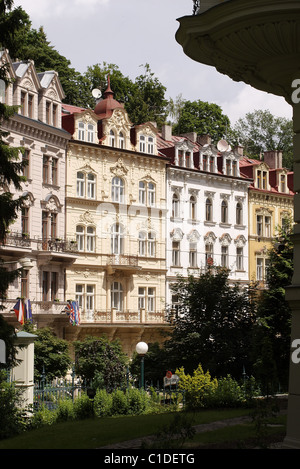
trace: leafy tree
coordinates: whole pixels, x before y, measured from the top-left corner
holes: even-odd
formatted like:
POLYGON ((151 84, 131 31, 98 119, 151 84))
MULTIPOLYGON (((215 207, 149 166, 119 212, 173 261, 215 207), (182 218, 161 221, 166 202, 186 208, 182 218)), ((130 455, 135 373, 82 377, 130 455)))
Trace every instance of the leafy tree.
POLYGON ((250 367, 250 360, 249 353, 251 341, 251 336, 255 319, 254 305, 251 301, 250 291, 235 284, 230 284, 227 269, 217 267, 209 269, 198 277, 179 278, 173 287, 173 292, 178 296, 179 304, 176 316, 172 320, 173 330, 170 340, 165 342, 165 350, 175 367, 183 367, 189 373, 196 369, 199 363, 214 376, 222 376, 230 374, 234 377, 240 378, 244 365, 249 371, 250 367))
MULTIPOLYGON (((107 77, 109 74, 112 91, 114 92, 114 98, 119 102, 123 103, 131 121, 135 124, 141 124, 150 121, 155 121, 160 126, 164 123, 167 115, 167 102, 165 95, 166 88, 160 83, 158 79, 151 70, 149 64, 144 65, 145 71, 133 81, 128 77, 124 76, 117 65, 105 63, 101 64, 97 64, 88 68, 86 73, 84 74, 84 78, 89 85, 90 95, 93 88, 99 88, 103 93, 106 89, 107 83, 107 77)), ((95 103, 91 97, 85 103, 92 108, 95 108, 95 103)))
POLYGON ((35 339, 34 346, 35 351, 34 370, 35 380, 39 380, 43 375, 48 381, 57 377, 65 377, 71 365, 71 361, 69 351, 69 346, 68 342, 55 336, 51 328, 47 327, 40 329, 33 329, 33 327, 30 323, 26 323, 23 327, 23 330, 37 335, 37 339, 35 339))
POLYGON ((23 35, 23 39, 22 43, 18 48, 17 53, 19 59, 24 60, 32 59, 34 61, 37 72, 43 72, 49 70, 54 70, 58 73, 64 92, 66 96, 64 102, 75 105, 82 106, 85 104, 85 98, 88 96, 89 92, 84 85, 86 83, 82 75, 71 66, 71 62, 57 51, 55 49, 48 40, 44 28, 40 26, 39 30, 28 28, 23 35))
POLYGON ((23 39, 23 35, 28 29, 30 25, 30 20, 27 14, 20 6, 14 9, 13 10, 14 0, 0 0, 0 49, 5 48, 9 50, 11 57, 17 57, 17 52, 21 46, 23 39))
POLYGON ((178 119, 178 123, 174 125, 173 132, 176 135, 192 132, 195 132, 199 135, 210 135, 213 142, 217 142, 226 136, 230 126, 230 121, 228 117, 224 115, 221 108, 215 104, 201 101, 200 99, 196 101, 179 101, 180 109, 180 113, 178 119))
POLYGON ((245 117, 238 120, 231 133, 231 141, 235 144, 239 143, 243 145, 245 154, 253 158, 259 159, 261 154, 265 151, 272 150, 279 150, 283 152, 283 166, 292 169, 293 159, 293 125, 292 120, 274 116, 267 110, 257 110, 251 113, 247 113, 245 117))
MULTIPOLYGON (((163 346, 160 346, 157 342, 149 345, 148 351, 144 358, 144 371, 145 381, 147 385, 151 385, 155 387, 158 383, 162 386, 163 379, 166 375, 166 373, 170 368, 168 361, 168 357, 165 351, 163 346)), ((132 358, 130 366, 130 372, 138 382, 139 381, 141 370, 141 359, 139 355, 135 352, 132 358)), ((174 370, 169 370, 175 372, 175 368, 174 370)))
POLYGON ((125 384, 127 359, 126 355, 123 352, 119 341, 110 341, 103 337, 88 337, 82 341, 77 341, 74 343, 75 355, 75 370, 77 374, 88 381, 95 380, 97 387, 104 388, 108 391, 111 391, 117 387, 125 384))
MULTIPOLYGON (((21 184, 25 179, 22 175, 24 164, 20 159, 22 149, 10 147, 6 140, 10 133, 4 130, 4 124, 13 116, 17 109, 15 106, 9 106, 4 103, 0 103, 0 215, 0 247, 5 242, 6 234, 10 224, 17 218, 19 211, 23 204, 25 197, 16 197, 14 194, 21 189, 21 184)), ((15 38, 19 30, 23 31, 28 17, 22 9, 12 10, 13 2, 6 0, 0 2, 0 45, 3 47, 9 47, 14 50, 15 38)), ((14 342, 15 334, 13 329, 9 327, 3 317, 0 315, 0 338, 6 343, 7 357, 7 366, 12 366, 15 362, 15 355, 14 342)), ((14 281, 21 271, 18 269, 12 271, 8 270, 2 259, 0 259, 0 299, 5 299, 8 286, 14 281)), ((8 78, 7 69, 7 64, 3 64, 0 68, 0 82, 6 87, 10 83, 8 78)), ((0 310, 4 308, 1 305, 0 310)))
POLYGON ((291 312, 290 307, 285 298, 286 287, 291 285, 293 273, 293 249, 292 236, 293 230, 291 221, 287 220, 286 225, 278 230, 278 234, 269 251, 269 261, 266 276, 267 289, 263 290, 258 300, 258 324, 256 332, 255 353, 257 358, 254 366, 260 370, 261 379, 266 383, 266 387, 270 388, 272 383, 279 382, 282 386, 287 385, 288 379, 290 339, 291 317, 291 312), (260 366, 262 360, 266 360, 269 356, 269 366, 264 368, 260 366), (274 369, 272 376, 264 374, 271 369, 274 369), (264 349, 267 353, 267 357, 261 357, 264 349))

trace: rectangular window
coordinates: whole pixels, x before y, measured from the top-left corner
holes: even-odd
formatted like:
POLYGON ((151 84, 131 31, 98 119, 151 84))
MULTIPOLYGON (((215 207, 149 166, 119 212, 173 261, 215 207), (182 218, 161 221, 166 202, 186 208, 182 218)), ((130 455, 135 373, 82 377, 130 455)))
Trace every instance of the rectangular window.
POLYGON ((28 116, 29 118, 33 118, 34 114, 33 115, 34 111, 33 105, 34 101, 34 96, 32 94, 28 94, 28 116))
POLYGON ((197 267, 197 244, 195 243, 190 243, 189 250, 189 263, 190 267, 197 267))
POLYGON ((26 298, 28 298, 29 294, 28 294, 29 276, 29 270, 22 269, 21 280, 21 297, 26 298))
POLYGON ((45 271, 43 271, 42 274, 42 300, 44 301, 48 301, 49 297, 49 272, 45 271))
POLYGON ((58 275, 57 272, 51 272, 51 298, 52 302, 56 297, 57 299, 58 282, 58 278, 57 280, 58 275))
POLYGON ((222 246, 221 249, 221 266, 227 268, 228 266, 228 246, 222 246))
POLYGON ((56 104, 53 104, 52 111, 53 122, 52 123, 53 126, 57 127, 58 124, 57 119, 58 115, 57 106, 56 104))
POLYGON ((29 234, 29 208, 23 207, 21 213, 22 235, 23 234, 29 234))
POLYGON ((43 183, 49 183, 49 157, 48 157, 45 155, 43 155, 43 183))
POLYGON ((29 164, 30 158, 29 160, 30 152, 30 151, 26 149, 22 155, 22 161, 27 163, 26 164, 24 167, 23 172, 23 176, 25 176, 28 180, 29 176, 29 164))
POLYGON ((47 240, 48 236, 48 212, 44 211, 42 213, 42 238, 43 240, 47 240))
POLYGON ((263 262, 263 258, 257 258, 256 261, 256 277, 257 281, 263 281, 264 277, 264 271, 263 262))
POLYGON ((57 214, 55 213, 51 213, 51 238, 54 239, 57 237, 57 214))
POLYGON ((88 312, 93 312, 94 310, 95 299, 94 296, 94 286, 92 285, 87 285, 86 290, 86 308, 88 312))
POLYGON ((244 270, 243 261, 243 248, 241 247, 237 247, 236 252, 236 269, 240 271, 244 270))
POLYGON ((56 158, 52 158, 52 183, 53 185, 57 185, 58 183, 58 159, 56 158))
POLYGON ((48 100, 46 103, 46 123, 49 125, 51 125, 51 104, 48 100))
POLYGON ((265 236, 267 237, 271 237, 271 217, 267 216, 266 218, 265 216, 265 236))
POLYGON ((178 242, 173 242, 172 245, 172 265, 175 266, 180 266, 180 243, 178 242))
POLYGON ((263 236, 263 217, 261 215, 257 215, 257 235, 259 236, 263 236))
POLYGON ((148 290, 148 299, 147 308, 148 312, 154 312, 155 310, 155 289, 149 287, 148 290))
POLYGON ((205 247, 205 257, 206 267, 210 266, 213 262, 213 244, 206 244, 205 247))
POLYGON ((20 111, 21 115, 25 116, 26 114, 26 93, 22 91, 21 92, 21 104, 20 111))
POLYGON ((139 310, 144 309, 145 309, 146 299, 146 288, 144 287, 139 287, 138 292, 138 306, 139 310))
POLYGON ((81 311, 82 310, 84 305, 84 286, 80 284, 76 284, 76 290, 75 297, 77 302, 79 307, 81 311))

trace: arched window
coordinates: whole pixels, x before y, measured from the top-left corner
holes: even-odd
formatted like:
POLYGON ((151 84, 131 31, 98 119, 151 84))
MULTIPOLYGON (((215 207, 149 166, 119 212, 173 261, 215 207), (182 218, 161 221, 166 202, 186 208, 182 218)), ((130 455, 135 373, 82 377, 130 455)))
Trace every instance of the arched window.
POLYGON ((92 227, 87 227, 86 246, 86 250, 89 252, 95 252, 95 229, 92 227))
POLYGON ((155 185, 153 183, 149 183, 148 186, 148 203, 150 206, 154 206, 155 204, 155 185))
POLYGON ((239 201, 236 205, 236 224, 238 225, 242 225, 243 223, 243 212, 242 205, 239 201))
POLYGON ((116 309, 118 311, 123 311, 123 291, 122 284, 119 282, 113 282, 111 285, 111 307, 116 309))
POLYGON ((139 184, 139 203, 145 205, 146 203, 146 190, 145 183, 142 181, 140 181, 139 184))
POLYGON ((227 223, 228 221, 228 205, 227 201, 223 200, 221 206, 221 222, 223 223, 227 223))
POLYGON ((155 233, 151 232, 149 232, 148 237, 148 256, 151 257, 155 257, 155 233))
POLYGON ((114 254, 123 254, 124 246, 124 237, 123 230, 122 226, 117 223, 112 226, 111 231, 111 253, 114 254))
POLYGON ((139 139, 139 150, 140 152, 144 152, 146 151, 146 147, 145 136, 143 135, 141 135, 139 139))
POLYGON ((94 141, 94 125, 92 124, 88 124, 87 129, 87 140, 88 142, 93 143, 94 141))
POLYGON ((85 139, 85 124, 83 122, 79 122, 78 127, 78 139, 84 141, 85 139))
POLYGON ((205 210, 206 210, 205 215, 205 220, 208 221, 212 221, 213 217, 212 211, 213 209, 212 204, 212 200, 209 198, 206 199, 206 203, 205 210))
POLYGON ((189 202, 190 202, 189 206, 190 212, 190 218, 191 220, 195 220, 196 218, 196 197, 192 195, 189 202))
POLYGON ((95 199, 96 197, 96 178, 94 174, 90 173, 87 177, 87 197, 91 199, 95 199))
POLYGON ((84 173, 80 172, 77 172, 77 197, 84 197, 85 195, 85 177, 84 173))
POLYGON ((148 137, 148 152, 149 154, 153 154, 154 152, 154 141, 153 137, 148 137))
POLYGON ((115 147, 115 135, 113 131, 114 130, 111 130, 109 136, 109 144, 111 147, 115 147))
POLYGON ((117 202, 124 202, 124 181, 120 178, 118 177, 114 177, 112 181, 112 201, 117 202))
POLYGON ((122 132, 120 132, 119 135, 119 148, 122 149, 125 147, 125 143, 124 136, 122 132))
POLYGON ((80 225, 76 226, 76 235, 77 245, 78 251, 84 251, 84 227, 80 225))
POLYGON ((144 232, 140 232, 139 235, 139 255, 141 256, 145 256, 146 254, 146 233, 144 232))
POLYGON ((180 205, 179 198, 177 194, 174 194, 172 200, 172 217, 174 218, 178 218, 180 213, 180 205))

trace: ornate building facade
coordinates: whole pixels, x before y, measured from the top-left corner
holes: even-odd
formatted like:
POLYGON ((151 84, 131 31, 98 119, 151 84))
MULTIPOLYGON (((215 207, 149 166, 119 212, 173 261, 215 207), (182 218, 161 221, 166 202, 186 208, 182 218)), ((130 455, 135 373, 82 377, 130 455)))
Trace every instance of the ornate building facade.
POLYGON ((165 283, 166 275, 165 248, 166 186, 165 182, 167 158, 157 154, 157 128, 151 123, 135 126, 131 123, 123 106, 115 100, 109 84, 102 100, 97 103, 94 110, 81 109, 64 105, 63 126, 72 135, 68 148, 67 156, 66 215, 67 237, 73 237, 78 247, 79 256, 66 273, 68 295, 79 303, 81 318, 81 326, 70 331, 71 335, 82 338, 87 335, 107 335, 110 339, 119 338, 126 353, 131 354, 140 340, 148 342, 160 341, 160 330, 168 327, 165 321, 165 283))
POLYGON ((242 148, 238 148, 233 151, 224 140, 218 143, 219 149, 211 143, 210 137, 198 137, 194 133, 179 137, 172 136, 171 127, 165 126, 159 140, 159 151, 170 158, 170 164, 167 170, 167 205, 169 209, 167 213, 166 234, 167 283, 166 295, 167 303, 176 306, 176 297, 172 296, 171 285, 175 282, 178 275, 186 277, 204 272, 209 266, 216 265, 229 268, 231 281, 245 284, 249 281, 248 270, 248 188, 251 181, 240 174, 239 163, 242 157, 242 148))
POLYGON ((12 82, 6 89, 2 82, 0 100, 5 104, 18 106, 19 110, 8 122, 4 121, 1 125, 3 129, 8 131, 7 143, 14 147, 23 147, 25 151, 22 157, 26 159, 28 163, 23 173, 27 180, 23 184, 23 194, 27 196, 26 203, 17 220, 10 226, 5 245, 1 249, 0 255, 8 269, 22 268, 22 275, 9 287, 3 313, 5 318, 17 327, 18 323, 13 308, 18 299, 31 301, 32 312, 37 327, 52 326, 57 334, 62 336, 64 328, 68 326, 68 317, 60 312, 64 309, 65 295, 65 267, 74 261, 76 256, 65 237, 65 162, 66 150, 70 135, 61 128, 61 105, 64 94, 56 72, 37 73, 33 61, 12 62, 7 51, 1 51, 0 56, 1 64, 7 63, 7 72, 12 82))
POLYGON ((279 229, 283 227, 288 220, 293 222, 294 211, 293 173, 282 167, 282 153, 278 151, 266 151, 262 161, 247 158, 243 158, 240 163, 241 169, 241 173, 248 177, 254 179, 249 189, 249 277, 251 281, 259 282, 261 287, 265 286, 266 271, 268 264, 268 250, 272 247, 272 242, 279 233, 279 229))

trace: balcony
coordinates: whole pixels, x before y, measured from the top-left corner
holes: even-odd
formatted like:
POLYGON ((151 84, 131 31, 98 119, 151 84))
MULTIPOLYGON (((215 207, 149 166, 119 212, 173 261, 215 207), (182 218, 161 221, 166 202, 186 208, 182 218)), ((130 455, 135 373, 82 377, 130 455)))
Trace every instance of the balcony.
POLYGON ((142 324, 166 324, 166 314, 164 310, 150 312, 143 310, 132 310, 118 311, 113 308, 110 310, 99 310, 87 312, 85 311, 81 312, 81 324, 87 323, 102 324, 129 324, 133 325, 142 324))
MULTIPOLYGON (((37 301, 33 300, 31 303, 32 313, 33 317, 36 315, 65 315, 67 319, 65 308, 68 303, 64 301, 37 301)), ((1 307, 3 308, 1 312, 6 318, 17 318, 13 309, 18 300, 17 298, 13 299, 7 299, 1 302, 1 307)))
POLYGON ((118 271, 123 271, 127 273, 133 273, 142 268, 138 264, 138 256, 127 255, 123 254, 110 254, 112 255, 107 255, 106 262, 105 262, 107 269, 108 274, 111 275, 118 271))

